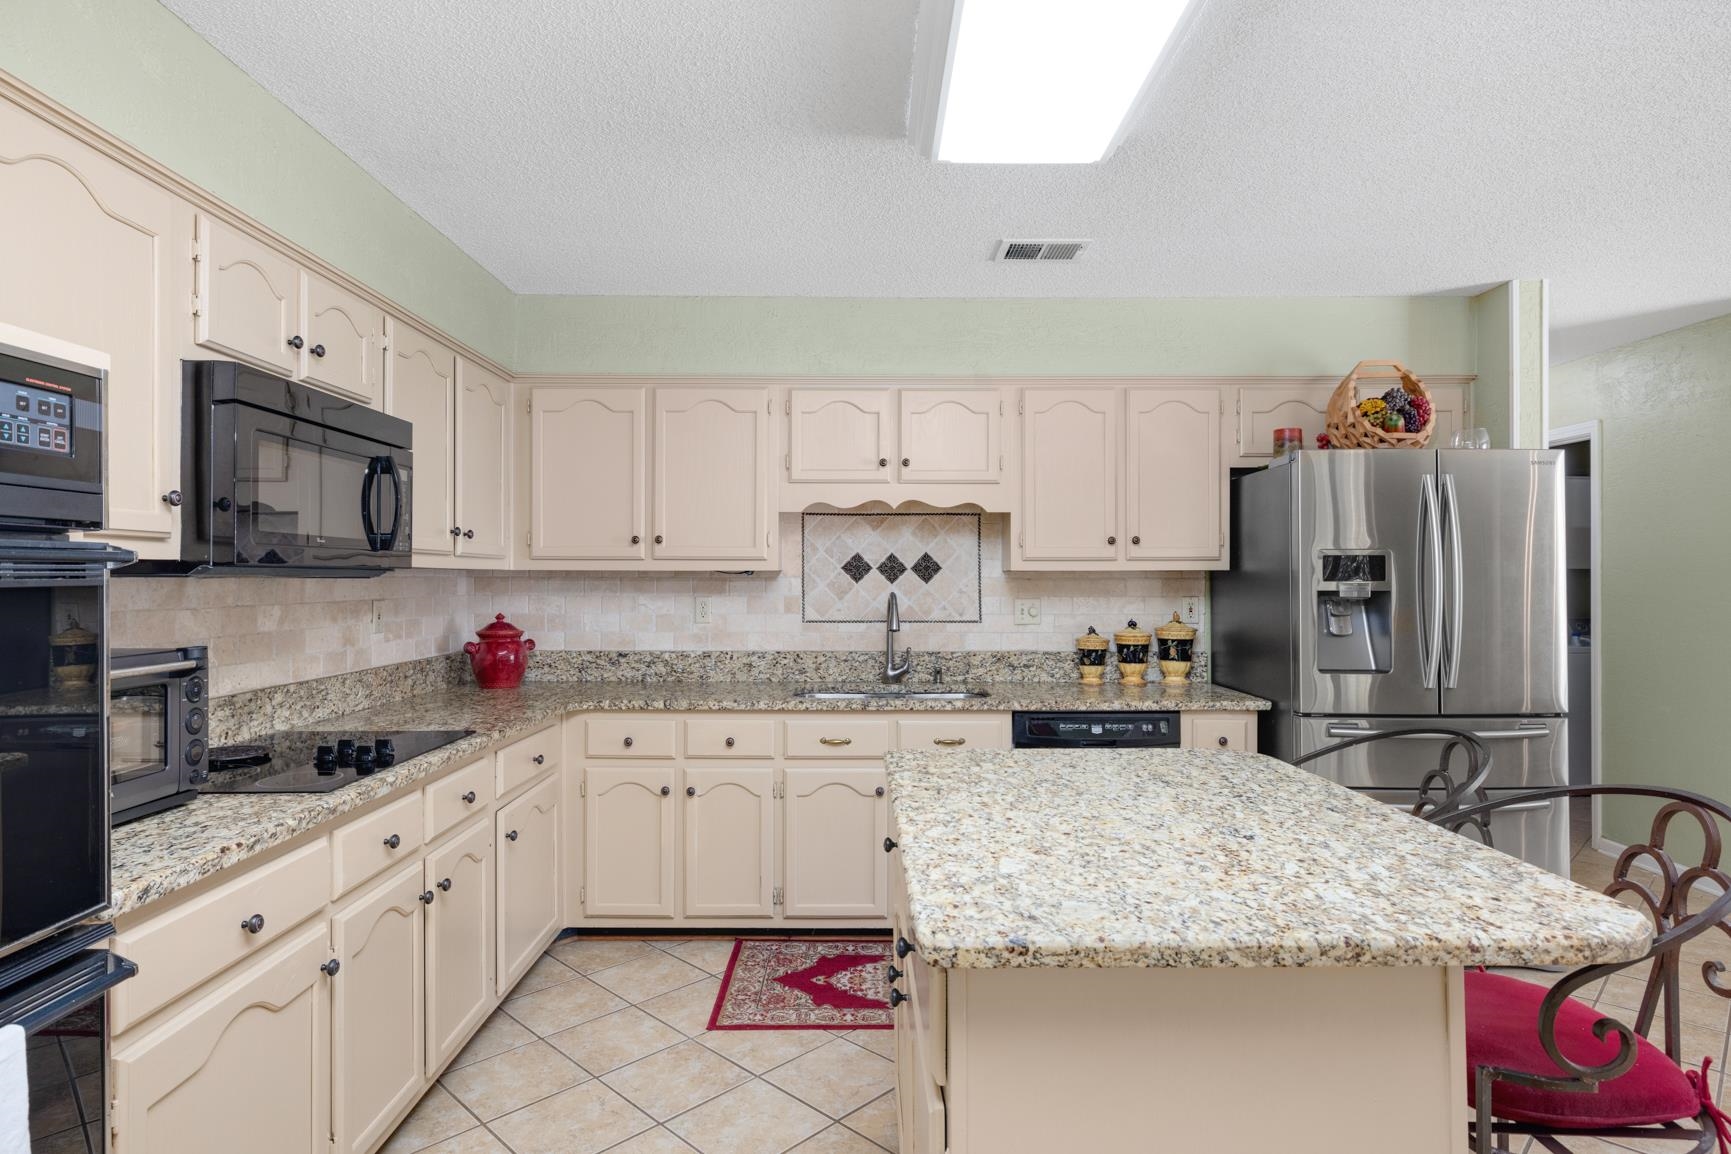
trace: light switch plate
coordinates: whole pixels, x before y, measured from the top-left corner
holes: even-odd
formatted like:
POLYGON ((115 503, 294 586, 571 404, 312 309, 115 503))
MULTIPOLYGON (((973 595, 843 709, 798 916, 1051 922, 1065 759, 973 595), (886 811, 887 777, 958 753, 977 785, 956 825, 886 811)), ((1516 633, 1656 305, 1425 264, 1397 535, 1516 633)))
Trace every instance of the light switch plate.
POLYGON ((1200 625, 1200 597, 1187 597, 1182 600, 1181 612, 1183 622, 1190 625, 1200 625))
POLYGON ((1018 626, 1030 626, 1039 624, 1041 609, 1040 599, 1035 598, 1028 599, 1015 599, 1014 604, 1014 624, 1018 626))
POLYGON ((708 625, 712 623, 711 603, 708 597, 697 597, 694 601, 694 612, 693 619, 695 625, 708 625))

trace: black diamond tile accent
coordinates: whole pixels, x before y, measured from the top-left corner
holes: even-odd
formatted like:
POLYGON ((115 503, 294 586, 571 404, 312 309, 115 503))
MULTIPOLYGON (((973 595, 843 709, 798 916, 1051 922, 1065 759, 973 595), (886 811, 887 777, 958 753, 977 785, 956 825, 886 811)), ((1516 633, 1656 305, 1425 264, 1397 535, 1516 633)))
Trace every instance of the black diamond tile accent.
POLYGON ((892 552, 876 567, 878 572, 893 585, 907 570, 907 566, 892 552))
POLYGON ((929 584, 937 574, 941 571, 942 567, 929 553, 923 553, 912 566, 911 570, 921 581, 929 584))
POLYGON ((856 551, 841 567, 842 571, 850 577, 856 584, 872 571, 872 566, 856 551))

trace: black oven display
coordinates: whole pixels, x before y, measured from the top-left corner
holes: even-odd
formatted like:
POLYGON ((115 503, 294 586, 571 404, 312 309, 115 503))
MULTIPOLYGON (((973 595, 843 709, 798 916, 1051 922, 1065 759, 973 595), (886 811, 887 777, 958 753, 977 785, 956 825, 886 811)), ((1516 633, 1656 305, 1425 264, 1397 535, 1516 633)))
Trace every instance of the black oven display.
POLYGON ((0 396, 7 399, 0 411, 0 446, 10 446, 42 452, 66 455, 73 452, 73 398, 51 386, 44 382, 21 383, 0 380, 0 396))

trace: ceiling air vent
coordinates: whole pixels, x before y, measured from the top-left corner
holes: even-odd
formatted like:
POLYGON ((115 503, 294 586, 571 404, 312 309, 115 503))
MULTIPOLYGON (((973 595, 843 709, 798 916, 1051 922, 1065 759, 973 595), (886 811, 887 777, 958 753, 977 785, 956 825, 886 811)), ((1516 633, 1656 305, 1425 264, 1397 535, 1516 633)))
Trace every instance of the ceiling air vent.
POLYGON ((1090 242, 1086 240, 1001 240, 994 258, 999 261, 1068 261, 1078 259, 1090 242))

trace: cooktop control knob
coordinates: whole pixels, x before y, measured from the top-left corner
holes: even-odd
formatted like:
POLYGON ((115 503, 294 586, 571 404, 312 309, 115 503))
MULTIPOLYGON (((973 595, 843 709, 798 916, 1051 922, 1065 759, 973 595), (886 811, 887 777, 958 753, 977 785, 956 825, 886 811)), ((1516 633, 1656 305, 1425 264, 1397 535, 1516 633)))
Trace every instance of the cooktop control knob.
POLYGON ((352 739, 339 739, 336 746, 336 764, 341 767, 354 767, 356 759, 356 742, 352 739))
POLYGON ((379 768, 385 768, 394 764, 395 758, 394 742, 391 738, 381 737, 375 740, 374 747, 376 758, 376 763, 379 768))
POLYGON ((314 765, 317 772, 321 775, 333 775, 337 772, 335 751, 331 745, 318 745, 315 751, 314 758, 314 765))
POLYGON ((366 776, 374 772, 376 767, 375 752, 374 747, 369 744, 361 744, 356 748, 354 756, 354 765, 358 776, 366 776))

